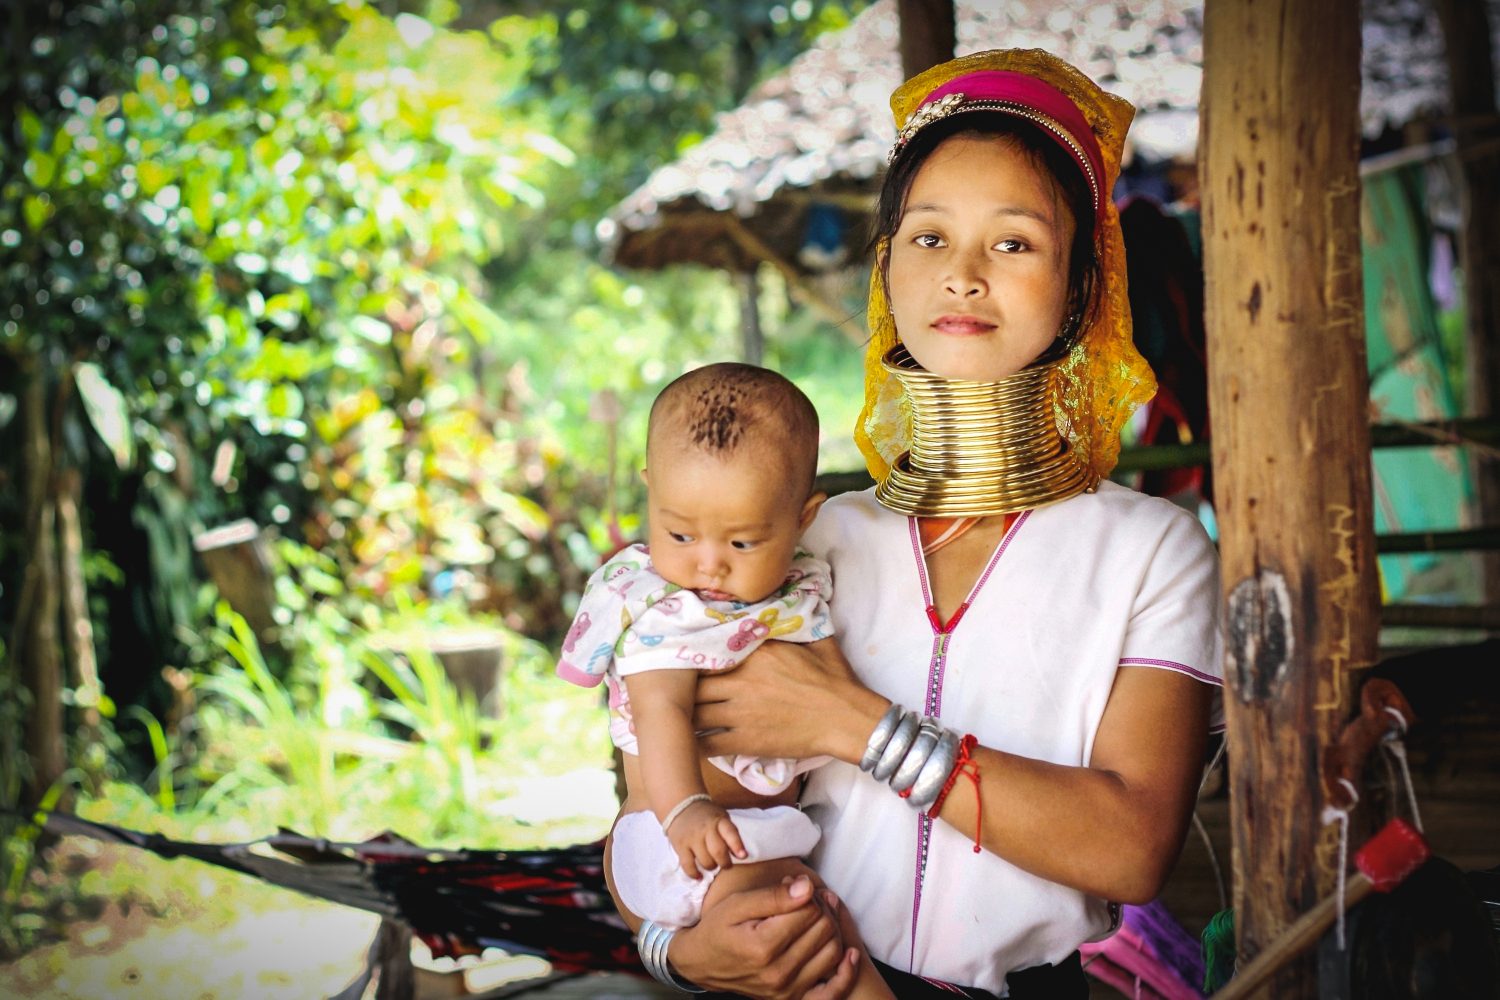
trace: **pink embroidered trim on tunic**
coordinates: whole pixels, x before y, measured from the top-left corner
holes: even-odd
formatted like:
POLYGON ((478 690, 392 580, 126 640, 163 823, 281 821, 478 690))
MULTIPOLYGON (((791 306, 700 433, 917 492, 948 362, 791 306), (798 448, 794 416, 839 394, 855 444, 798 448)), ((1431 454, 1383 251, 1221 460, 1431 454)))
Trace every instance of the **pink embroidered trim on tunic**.
MULTIPOLYGON (((993 572, 1008 546, 1031 512, 1025 511, 1015 518, 966 598, 946 624, 941 621, 936 611, 927 575, 918 519, 908 517, 909 531, 924 604, 934 636, 930 659, 924 714, 937 718, 941 711, 943 681, 946 663, 948 641, 969 607, 993 572)), ((915 860, 914 888, 908 972, 914 969, 915 943, 932 821, 924 812, 917 815, 917 852, 915 860)))
POLYGON ((1184 674, 1202 682, 1215 686, 1222 686, 1222 680, 1216 677, 1175 661, 1138 657, 1126 657, 1119 660, 1119 666, 1147 666, 1163 668, 1184 674))

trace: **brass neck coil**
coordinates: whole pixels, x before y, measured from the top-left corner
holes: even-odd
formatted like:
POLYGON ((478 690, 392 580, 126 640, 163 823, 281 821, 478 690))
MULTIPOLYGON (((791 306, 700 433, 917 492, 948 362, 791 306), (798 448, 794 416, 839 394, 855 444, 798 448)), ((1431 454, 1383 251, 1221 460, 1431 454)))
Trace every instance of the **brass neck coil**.
POLYGON ((1058 429, 1055 403, 1057 362, 1032 367, 994 383, 947 379, 923 370, 899 343, 883 358, 883 367, 900 382, 912 407, 912 449, 895 461, 890 474, 877 488, 876 500, 897 513, 919 516, 985 516, 1022 511, 1065 499, 1096 488, 1096 480, 1087 463, 1074 453, 1058 429))

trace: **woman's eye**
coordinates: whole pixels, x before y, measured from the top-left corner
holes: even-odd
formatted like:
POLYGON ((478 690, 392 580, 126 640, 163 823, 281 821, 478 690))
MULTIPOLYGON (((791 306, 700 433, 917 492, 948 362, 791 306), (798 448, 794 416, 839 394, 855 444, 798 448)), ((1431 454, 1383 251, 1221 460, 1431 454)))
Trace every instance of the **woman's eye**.
POLYGON ((925 233, 914 237, 913 242, 920 247, 929 248, 935 248, 942 246, 942 239, 935 234, 925 233))
POLYGON ((994 247, 1004 253, 1019 253, 1029 248, 1024 241, 1018 239, 1006 239, 998 242, 994 247))
POLYGON ((738 551, 749 551, 755 548, 758 543, 754 541, 735 540, 731 542, 731 546, 738 551))

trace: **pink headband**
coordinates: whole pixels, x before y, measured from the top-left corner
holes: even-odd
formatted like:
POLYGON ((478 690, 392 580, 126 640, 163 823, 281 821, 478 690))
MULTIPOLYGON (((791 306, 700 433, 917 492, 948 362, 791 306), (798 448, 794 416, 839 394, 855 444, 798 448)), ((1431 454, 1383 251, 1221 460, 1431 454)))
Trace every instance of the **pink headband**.
POLYGON ((1096 138, 1079 108, 1059 90, 1033 76, 1012 71, 982 70, 958 76, 929 93, 901 129, 892 152, 892 159, 916 133, 929 124, 960 112, 993 110, 1026 118, 1041 126, 1075 160, 1089 185, 1097 218, 1102 221, 1109 193, 1102 190, 1104 171, 1102 155, 1096 138))

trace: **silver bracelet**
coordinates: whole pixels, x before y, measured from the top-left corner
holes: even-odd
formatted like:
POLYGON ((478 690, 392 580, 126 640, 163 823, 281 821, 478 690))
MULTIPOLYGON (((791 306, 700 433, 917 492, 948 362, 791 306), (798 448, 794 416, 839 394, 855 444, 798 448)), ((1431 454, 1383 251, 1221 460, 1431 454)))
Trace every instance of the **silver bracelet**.
POLYGON ((916 712, 907 712, 902 716, 890 740, 873 770, 873 777, 878 781, 887 781, 905 758, 915 739, 919 730, 921 716, 916 712))
POLYGON ((641 925, 637 938, 638 950, 644 967, 651 976, 663 985, 688 993, 706 993, 707 990, 676 976, 671 969, 668 959, 669 945, 676 933, 676 929, 662 926, 650 920, 644 920, 641 925))
POLYGON ((901 764, 892 775, 889 782, 891 788, 898 793, 906 791, 910 787, 929 760, 943 731, 936 720, 930 717, 924 717, 921 721, 918 733, 912 745, 901 764))
POLYGON ((712 802, 711 796, 706 793, 697 793, 689 795, 675 805, 661 822, 662 833, 667 833, 673 822, 690 806, 699 802, 712 802))
POLYGON ((957 733, 951 730, 940 730, 941 734, 936 745, 911 786, 907 801, 912 806, 925 812, 937 799, 958 762, 958 753, 961 740, 957 733))
POLYGON ((872 730, 859 765, 862 771, 868 772, 875 767, 894 733, 905 710, 902 706, 893 702, 872 730))

